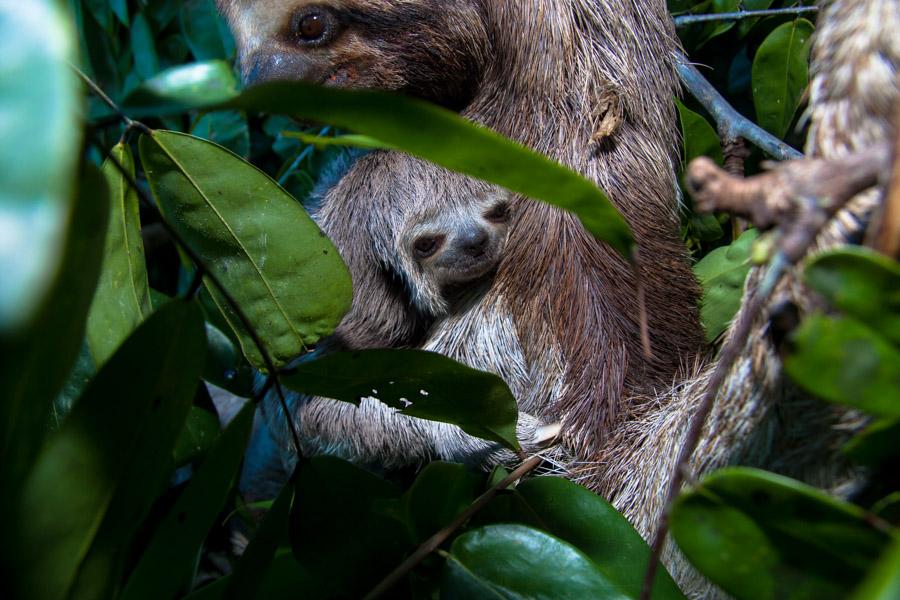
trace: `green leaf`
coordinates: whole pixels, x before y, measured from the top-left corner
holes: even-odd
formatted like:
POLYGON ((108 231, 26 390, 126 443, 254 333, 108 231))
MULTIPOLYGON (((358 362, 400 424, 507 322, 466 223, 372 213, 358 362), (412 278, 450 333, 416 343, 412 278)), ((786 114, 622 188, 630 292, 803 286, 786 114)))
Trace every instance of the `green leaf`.
MULTIPOLYGON (((176 132, 156 131, 140 140, 141 156, 154 197, 177 232, 203 259, 207 268, 214 273, 240 305, 263 342, 276 367, 280 367, 333 330, 349 307, 352 294, 350 276, 336 249, 297 203, 264 173, 213 143, 176 132)), ((266 366, 258 349, 234 312, 215 287, 207 281, 207 288, 240 340, 243 352, 254 366, 264 370, 266 366)))
POLYGON ((896 393, 900 386, 900 351, 873 330, 853 319, 813 315, 806 318, 792 337, 793 349, 784 364, 786 372, 798 385, 822 399, 859 408, 876 415, 894 418, 900 417, 900 402, 896 393))
POLYGON ((900 597, 900 539, 896 539, 893 543, 873 567, 864 581, 851 597, 851 600, 895 600, 900 597))
POLYGON ((704 117, 684 106, 679 99, 675 99, 676 104, 679 114, 681 128, 684 142, 683 147, 684 164, 687 164, 694 159, 703 156, 711 157, 718 164, 723 164, 723 154, 720 140, 716 131, 704 117))
POLYGON ((225 101, 237 94, 237 83, 230 65, 221 59, 173 67, 162 72, 145 82, 124 100, 123 109, 132 117, 149 116, 177 112, 185 105, 192 106, 210 105, 225 101))
POLYGON ((315 145, 317 147, 340 146, 345 146, 369 149, 382 149, 391 148, 386 144, 368 136, 352 134, 348 134, 329 137, 321 136, 298 131, 285 131, 281 134, 287 138, 292 138, 300 140, 305 144, 315 145))
MULTIPOLYGON (((433 162, 443 167, 500 185, 508 189, 561 207, 577 214, 588 231, 626 255, 630 255, 634 240, 623 217, 594 183, 553 161, 489 130, 469 122, 452 112, 419 100, 376 91, 343 90, 304 83, 281 81, 252 87, 217 107, 288 115, 334 125, 377 140, 386 145, 433 162)), ((167 108, 177 113, 192 108, 212 108, 204 103, 174 102, 167 108)))
MULTIPOLYGON (((650 551, 649 547, 625 517, 604 499, 583 487, 561 477, 533 477, 516 487, 516 493, 529 509, 520 513, 521 522, 540 529, 571 544, 590 558, 605 575, 629 596, 636 598, 640 595, 650 551)), ((660 566, 656 576, 652 598, 657 600, 685 598, 664 567, 660 566)))
POLYGON ((238 473, 250 433, 255 406, 248 402, 218 439, 215 446, 201 465, 164 520, 156 528, 156 532, 130 577, 121 597, 125 600, 172 598, 190 580, 196 558, 204 539, 224 506, 238 473))
POLYGON ((834 250, 817 255, 806 268, 804 272, 805 282, 825 297, 831 305, 864 323, 895 344, 900 345, 900 264, 872 250, 857 246, 849 246, 834 250))
POLYGON ((221 425, 217 414, 212 410, 195 405, 191 407, 185 422, 185 426, 178 438, 173 453, 173 463, 178 466, 184 465, 207 453, 216 442, 221 432, 221 425))
POLYGON ((441 598, 454 599, 482 598, 533 599, 594 598, 607 600, 628 598, 589 558, 570 545, 541 531, 520 525, 492 525, 460 535, 453 543, 446 563, 441 598))
POLYGON ((843 451, 852 459, 863 464, 874 466, 900 458, 900 448, 896 442, 900 437, 900 420, 889 419, 874 422, 856 435, 844 446, 843 451))
MULTIPOLYGON (((712 39, 725 33, 735 26, 735 20, 726 20, 722 21, 714 21, 705 25, 701 34, 698 46, 702 46, 712 39)), ((740 0, 713 0, 710 13, 716 14, 736 12, 741 8, 741 4, 740 0)))
POLYGON ((144 13, 137 13, 131 25, 131 44, 135 62, 135 71, 140 78, 144 80, 151 78, 159 71, 159 64, 155 46, 154 34, 144 13))
POLYGON ((821 491, 784 477, 751 469, 724 469, 704 478, 696 488, 680 497, 674 505, 671 520, 671 531, 681 550, 702 573, 737 599, 800 598, 844 598, 890 542, 890 536, 872 526, 860 508, 834 499, 821 491))
POLYGON ((190 131, 193 135, 206 139, 227 148, 244 159, 249 155, 250 147, 250 137, 247 121, 241 112, 233 111, 222 111, 218 112, 207 113, 199 117, 190 131))
POLYGON ((770 33, 762 43, 757 51, 753 61, 751 72, 754 102, 758 124, 779 138, 783 138, 787 132, 799 105, 808 83, 808 58, 811 36, 814 29, 813 24, 804 19, 797 19, 792 22, 782 24, 770 33))
POLYGON ((701 320, 705 328, 707 341, 712 342, 726 329, 740 307, 745 280, 751 268, 751 255, 752 245, 759 233, 752 229, 745 232, 731 245, 715 249, 695 265, 694 272, 701 284, 704 291, 701 306, 701 320))
POLYGON ((99 368, 137 326, 152 312, 141 231, 137 193, 128 183, 114 161, 122 165, 133 181, 134 175, 134 162, 128 147, 120 143, 112 149, 110 158, 104 163, 103 171, 110 197, 110 214, 108 222, 101 275, 88 317, 86 336, 94 363, 99 368))
POLYGON ((208 321, 206 325, 207 347, 207 359, 203 376, 204 380, 210 382, 239 396, 244 397, 251 397, 254 375, 254 371, 248 364, 227 335, 208 321))
POLYGON ((70 20, 49 0, 5 3, 0 24, 0 55, 0 141, 0 261, 3 282, 0 286, 0 333, 10 333, 25 326, 36 314, 55 279, 63 257, 65 233, 72 208, 71 195, 82 135, 79 119, 81 92, 69 63, 75 60, 75 38, 70 20))
POLYGON ((261 597, 257 595, 267 569, 272 562, 279 545, 283 540, 289 527, 289 517, 294 497, 294 486, 289 482, 282 490, 269 510, 235 566, 224 593, 223 597, 236 600, 261 597))
POLYGON ((83 345, 86 318, 100 271, 108 211, 108 197, 104 179, 95 167, 86 165, 79 186, 78 198, 63 240, 63 263, 46 299, 30 326, 15 335, 0 335, 0 379, 4 386, 0 401, 0 483, 5 490, 17 489, 43 441, 52 403, 66 380, 83 345))
POLYGON ((473 502, 481 490, 484 478, 467 469, 464 465, 444 462, 431 462, 423 469, 404 496, 409 520, 417 541, 421 543, 441 529, 447 526, 473 502))
POLYGON ((184 0, 180 14, 181 30, 196 60, 229 59, 233 51, 233 47, 226 47, 226 42, 230 42, 227 29, 222 22, 214 0, 184 0))
POLYGON ((294 556, 316 585, 328 590, 326 597, 360 597, 402 560, 404 554, 412 545, 403 522, 397 516, 402 515, 400 492, 394 485, 352 464, 335 458, 322 456, 313 458, 299 465, 295 475, 295 501, 292 509, 290 535, 294 556))
POLYGON ((173 300, 153 314, 132 334, 93 379, 61 429, 47 441, 20 492, 16 509, 10 520, 14 525, 11 547, 15 549, 15 587, 26 597, 37 600, 61 598, 107 598, 119 576, 128 542, 166 482, 170 469, 170 456, 197 387, 202 366, 204 345, 201 315, 197 306, 173 300))
POLYGON ((400 410, 406 415, 455 424, 471 435, 500 443, 509 448, 518 449, 516 426, 518 412, 515 400, 504 381, 495 375, 473 369, 437 353, 405 349, 381 349, 329 354, 316 360, 301 363, 282 379, 284 385, 299 392, 356 403, 362 398, 372 397, 400 410))
POLYGON ((128 27, 129 25, 129 17, 128 4, 127 0, 110 0, 109 3, 113 12, 123 26, 128 27))

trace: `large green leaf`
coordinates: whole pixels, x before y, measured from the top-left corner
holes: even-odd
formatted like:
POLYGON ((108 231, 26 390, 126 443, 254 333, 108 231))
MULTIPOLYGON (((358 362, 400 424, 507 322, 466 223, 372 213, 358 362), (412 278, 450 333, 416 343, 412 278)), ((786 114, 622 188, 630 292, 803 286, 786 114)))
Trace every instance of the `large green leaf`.
POLYGON ((673 508, 670 528, 682 551, 701 572, 737 599, 799 598, 821 599, 846 597, 890 542, 890 536, 870 524, 865 513, 858 507, 835 500, 819 490, 780 476, 751 469, 725 469, 705 478, 696 488, 680 497, 673 508))
POLYGON ((145 82, 127 97, 124 102, 124 109, 132 116, 156 115, 178 110, 185 105, 194 106, 212 105, 232 98, 237 92, 237 83, 232 68, 227 62, 220 60, 213 60, 174 67, 162 72, 145 82))
POLYGON ((15 549, 15 597, 42 599, 108 597, 119 575, 128 542, 163 487, 171 467, 171 453, 190 406, 202 370, 204 343, 201 315, 197 306, 174 300, 155 312, 132 334, 93 379, 61 429, 48 440, 21 489, 14 514, 8 518, 14 527, 7 546, 15 549))
POLYGON ((495 375, 474 369, 437 353, 404 349, 380 349, 330 354, 319 359, 298 364, 290 375, 283 377, 284 385, 299 392, 355 403, 366 397, 372 397, 400 410, 406 415, 455 424, 471 435, 494 441, 517 450, 516 424, 518 412, 515 400, 505 382, 495 375))
POLYGON ((754 58, 751 71, 753 94, 758 124, 779 138, 784 137, 792 121, 808 83, 808 57, 811 37, 814 27, 808 20, 798 18, 792 22, 782 24, 770 33, 759 47, 754 58))
POLYGON ((900 538, 897 538, 871 570, 865 580, 852 596, 850 600, 895 600, 900 597, 900 538))
MULTIPOLYGON (((514 520, 542 530, 571 544, 590 558, 605 575, 629 596, 637 598, 640 593, 650 554, 649 547, 626 518, 604 499, 581 486, 560 477, 534 477, 517 486, 515 492, 516 502, 512 503, 508 514, 495 514, 494 519, 514 520)), ((661 567, 657 571, 652 598, 656 600, 685 598, 666 570, 661 567)))
POLYGON ((69 62, 74 60, 75 46, 72 24, 60 11, 58 3, 47 0, 30 0, 26 2, 4 2, 0 24, 0 138, 0 228, 0 332, 9 332, 22 327, 36 313, 49 290, 62 260, 66 227, 71 209, 71 190, 79 153, 81 130, 78 124, 80 90, 69 62))
POLYGON ((740 307, 743 294, 744 283, 751 268, 750 262, 752 245, 759 233, 752 229, 745 232, 734 242, 728 246, 715 249, 695 265, 694 272, 703 287, 703 297, 701 305, 701 318, 706 334, 707 341, 712 342, 726 329, 740 307))
POLYGON ((675 103, 678 110, 683 139, 683 151, 684 165, 698 157, 706 156, 711 158, 721 165, 723 161, 723 155, 720 138, 713 126, 701 115, 687 108, 680 100, 676 99, 675 103))
POLYGON ((196 558, 204 539, 224 506, 238 472, 250 434, 255 406, 248 402, 218 439, 215 446, 201 465, 164 520, 156 528, 156 532, 130 577, 121 597, 126 600, 173 598, 190 579, 196 558))
MULTIPOLYGON (((351 304, 350 276, 336 249, 294 199, 261 171, 213 143, 176 132, 156 131, 140 140, 141 157, 154 195, 162 210, 180 236, 201 256, 207 266, 238 302, 263 342, 276 367, 281 366, 334 329, 351 304)), ((207 281, 207 287, 231 326, 239 336, 243 352, 256 368, 267 368, 260 353, 234 311, 215 287, 207 281)))
POLYGON ((421 471, 413 484, 404 495, 409 522, 418 542, 423 542, 438 531, 447 526, 474 501, 479 494, 484 483, 484 475, 479 476, 460 464, 441 462, 431 462, 421 471))
POLYGON ((883 255, 866 248, 855 246, 848 246, 818 255, 807 266, 804 272, 805 282, 825 296, 832 306, 863 322, 894 343, 900 346, 900 264, 883 255))
POLYGON ((5 490, 16 489, 34 457, 44 437, 52 403, 66 380, 83 345, 86 318, 100 270, 108 210, 106 184, 96 167, 86 166, 81 178, 77 201, 63 241, 63 262, 58 276, 32 324, 17 334, 0 336, 0 379, 3 383, 3 391, 0 395, 0 482, 5 490))
POLYGON ((110 196, 110 209, 101 275, 88 317, 86 333, 91 354, 96 366, 101 366, 124 340, 152 311, 149 295, 149 290, 141 231, 137 192, 130 186, 114 161, 118 162, 134 180, 134 165, 131 153, 127 146, 120 143, 111 150, 111 157, 104 163, 103 170, 110 196))
POLYGON ((900 418, 900 350, 882 337, 874 330, 849 317, 830 317, 822 315, 812 315, 806 319, 792 336, 793 349, 785 361, 785 370, 795 382, 808 391, 825 400, 856 407, 880 416, 900 418))
POLYGON ((630 598, 610 580, 588 557, 572 546, 544 532, 521 525, 492 525, 466 533, 455 540, 447 559, 441 596, 448 599, 491 598, 522 599, 569 599, 578 600, 589 598, 601 600, 623 599, 630 598))

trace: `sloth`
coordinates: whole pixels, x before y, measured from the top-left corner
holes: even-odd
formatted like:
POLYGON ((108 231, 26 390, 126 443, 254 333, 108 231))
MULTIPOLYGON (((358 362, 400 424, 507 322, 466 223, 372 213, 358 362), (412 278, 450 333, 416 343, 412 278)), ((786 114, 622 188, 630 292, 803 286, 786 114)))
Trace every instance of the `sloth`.
MULTIPOLYGON (((529 420, 561 422, 566 475, 608 498, 646 538, 652 534, 664 504, 668 479, 713 365, 703 356, 696 307, 698 290, 677 235, 676 120, 671 98, 678 92, 672 56, 678 49, 663 2, 563 0, 397 0, 276 3, 250 0, 219 0, 237 38, 245 80, 301 79, 329 85, 392 90, 434 100, 577 170, 600 185, 629 222, 640 247, 653 358, 644 358, 638 338, 634 280, 628 266, 609 248, 591 238, 573 216, 545 205, 514 196, 507 240, 493 276, 473 287, 467 299, 439 315, 421 316, 399 269, 389 269, 398 247, 372 242, 399 230, 395 217, 422 203, 460 202, 479 197, 479 183, 398 153, 377 151, 354 162, 323 198, 318 218, 349 264, 356 290, 353 307, 334 336, 345 347, 412 346, 435 350, 477 368, 496 372, 508 382, 529 420)), ((836 452, 856 423, 854 415, 798 395, 784 380, 767 319, 760 319, 723 387, 688 468, 694 476, 729 464, 758 465, 846 494, 859 476, 836 452)), ((895 1, 824 1, 813 51, 808 155, 834 157, 891 136, 891 111, 900 97, 900 57, 889 33, 900 21, 895 1)), ((341 411, 315 410, 321 399, 313 399, 295 414, 303 436, 321 451, 332 451, 362 463, 398 466, 440 457, 491 460, 497 456, 451 427, 412 420, 374 403, 341 411)), ((820 248, 855 238, 880 193, 864 194, 818 238, 820 248)), ((711 592, 669 544, 663 559, 687 593, 703 597, 711 592)), ((778 288, 773 304, 787 300, 806 310, 811 300, 793 275, 778 288)), ((756 272, 747 281, 751 288, 760 278, 756 272)))

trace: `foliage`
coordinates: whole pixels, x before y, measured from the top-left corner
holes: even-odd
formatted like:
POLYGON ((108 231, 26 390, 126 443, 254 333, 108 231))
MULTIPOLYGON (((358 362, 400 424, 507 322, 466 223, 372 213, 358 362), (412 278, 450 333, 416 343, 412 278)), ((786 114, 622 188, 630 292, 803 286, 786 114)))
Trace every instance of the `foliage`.
MULTIPOLYGON (((0 381, 0 503, 10 527, 0 553, 3 594, 25 598, 179 597, 202 598, 363 595, 425 540, 454 521, 506 473, 482 474, 454 464, 431 463, 411 480, 387 479, 332 457, 303 459, 261 520, 233 494, 252 423, 252 402, 221 430, 202 380, 250 397, 252 372, 293 367, 282 379, 286 386, 351 402, 372 395, 415 416, 444 421, 516 450, 516 401, 503 381, 437 355, 400 349, 296 358, 333 330, 350 304, 350 277, 336 250, 300 207, 339 145, 398 148, 575 211, 593 234, 628 253, 631 233, 600 189, 555 163, 438 108, 410 99, 281 83, 243 92, 230 66, 235 47, 211 0, 69 0, 65 11, 49 0, 3 5, 4 86, 0 86, 0 186, 0 272, 0 381), (250 541, 229 574, 203 586, 208 560, 239 518, 250 541), (84 99, 86 128, 76 116, 82 100, 67 61, 75 62, 130 116, 144 125, 131 127, 93 94, 84 99), (329 123, 297 131, 291 115, 329 123)), ((892 597, 898 586, 897 449, 900 300, 897 263, 861 250, 843 250, 818 257, 806 267, 806 279, 830 307, 802 324, 793 337, 785 368, 800 386, 830 402, 853 406, 880 417, 847 447, 847 454, 872 468, 874 482, 854 506, 773 474, 746 470, 715 472, 681 497, 672 518, 673 536, 698 568, 735 597, 892 597)), ((411 597, 638 597, 650 550, 632 527, 607 501, 564 479, 541 475, 500 492, 392 591, 411 597)), ((679 32, 691 58, 715 66, 709 77, 733 104, 771 132, 794 143, 803 137, 794 127, 807 77, 806 56, 812 24, 791 15, 690 25, 679 32)), ((685 241, 699 259, 697 273, 706 290, 703 313, 709 340, 721 334, 739 305, 755 232, 741 235, 725 215, 694 215, 687 207, 683 219, 685 241)), ((699 106, 687 97, 679 106, 686 161, 703 154, 724 160, 715 129, 699 106)), ((672 0, 672 13, 708 13, 782 6, 774 0, 672 0)), ((653 598, 683 597, 664 569, 656 577, 653 598)), ((753 172, 762 157, 755 153, 746 164, 753 172)))

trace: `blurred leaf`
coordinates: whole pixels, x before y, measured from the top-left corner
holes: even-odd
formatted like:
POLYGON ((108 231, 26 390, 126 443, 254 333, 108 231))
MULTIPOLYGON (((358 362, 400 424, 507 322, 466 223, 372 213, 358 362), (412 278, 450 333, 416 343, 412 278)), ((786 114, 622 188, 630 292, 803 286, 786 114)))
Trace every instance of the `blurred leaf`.
POLYGON ((173 67, 162 72, 145 82, 125 99, 123 106, 130 116, 150 116, 179 110, 184 105, 211 105, 225 101, 237 94, 237 83, 230 65, 221 59, 173 67))
POLYGON ((109 0, 110 7, 115 15, 123 26, 128 27, 129 25, 129 17, 128 4, 127 0, 109 0))
POLYGON ((70 20, 50 0, 29 0, 25 2, 5 2, 0 21, 0 51, 4 59, 0 62, 0 147, 0 272, 3 280, 0 286, 0 333, 11 333, 25 326, 41 306, 55 279, 63 257, 63 242, 72 207, 71 195, 82 135, 79 120, 81 91, 69 63, 75 60, 75 39, 70 20))
POLYGON ((237 600, 248 598, 267 597, 258 595, 259 588, 280 544, 289 528, 289 517, 294 497, 294 485, 289 482, 282 490, 269 510, 235 566, 223 595, 225 598, 237 600))
POLYGON ((805 282, 825 297, 831 305, 864 323, 894 343, 900 346, 900 264, 870 249, 857 246, 847 246, 840 249, 826 252, 815 256, 804 271, 805 282))
POLYGON ((101 274, 88 317, 86 335, 95 366, 100 367, 130 334, 152 311, 141 230, 137 193, 129 184, 114 161, 118 162, 134 180, 134 163, 129 148, 121 143, 112 148, 111 155, 104 164, 103 171, 110 197, 110 214, 108 222, 101 274))
POLYGON ((681 129, 684 142, 683 147, 684 165, 697 158, 703 156, 712 157, 720 166, 723 162, 723 156, 721 144, 718 134, 711 124, 701 115, 689 109, 676 99, 676 104, 679 114, 681 129))
MULTIPOLYGON (((350 306, 351 286, 350 276, 336 249, 297 203, 262 172, 215 144, 183 134, 155 130, 151 136, 142 136, 140 142, 141 157, 154 197, 179 233, 204 260, 206 264, 239 303, 261 338, 276 367, 280 367, 322 337, 330 333, 350 306)), ((244 354, 256 368, 266 369, 261 354, 233 310, 208 281, 208 289, 231 326, 239 336, 244 354)))
POLYGON ((791 22, 782 24, 769 34, 757 50, 752 66, 753 97, 756 110, 758 124, 779 138, 783 138, 787 132, 799 105, 808 83, 808 60, 810 41, 814 28, 813 24, 806 20, 799 18, 791 22))
POLYGON ((111 32, 113 24, 113 14, 109 0, 84 0, 85 5, 98 24, 107 32, 111 32))
POLYGON ((336 353, 296 365, 290 374, 281 378, 286 387, 304 393, 355 403, 366 397, 372 397, 400 410, 405 415, 455 424, 471 435, 497 442, 511 449, 518 449, 516 426, 518 411, 516 402, 504 381, 496 375, 476 370, 437 353, 405 349, 381 349, 336 353))
POLYGON ((731 245, 715 249, 694 266, 694 272, 701 284, 704 291, 701 307, 701 319, 705 329, 707 341, 712 342, 726 329, 740 307, 745 280, 751 268, 750 262, 752 245, 759 233, 752 229, 745 232, 731 245))
POLYGON ((291 515, 291 541, 295 557, 316 583, 328 589, 327 597, 359 597, 398 564, 412 544, 404 524, 397 517, 400 501, 400 491, 394 485, 356 466, 334 457, 313 457, 298 466, 295 476, 295 500, 291 515))
POLYGON ((589 558, 570 545, 541 531, 520 525, 492 525, 460 535, 453 543, 446 563, 441 598, 453 599, 486 598, 528 599, 595 598, 607 600, 628 598, 589 558))
MULTIPOLYGON (((620 589, 631 597, 637 598, 640 594, 650 553, 648 545, 624 516, 605 500, 585 488, 563 478, 545 476, 530 478, 516 487, 516 493, 529 509, 521 514, 523 523, 540 529, 572 545, 589 557, 606 576, 620 589)), ((652 598, 656 600, 669 599, 684 599, 683 595, 664 567, 660 566, 656 576, 652 598)))
POLYGON ((203 359, 203 334, 201 316, 195 305, 172 301, 150 316, 125 342, 90 383, 61 429, 48 440, 23 486, 14 518, 16 588, 26 597, 38 600, 57 598, 108 598, 120 573, 126 545, 164 485, 170 469, 170 457, 176 438, 181 430, 199 380, 203 359))
POLYGON ((421 543, 441 529, 447 526, 473 502, 480 493, 484 478, 467 469, 464 465, 442 462, 431 462, 423 469, 404 496, 408 517, 417 541, 421 543))
POLYGON ((894 418, 900 417, 900 403, 897 393, 900 388, 900 351, 874 331, 851 318, 837 318, 820 315, 813 315, 806 318, 791 338, 793 349, 784 362, 785 371, 798 385, 822 399, 855 407, 876 415, 894 418))
POLYGON ((875 421, 861 432, 857 434, 844 446, 843 451, 852 459, 863 464, 874 466, 900 458, 900 446, 896 443, 900 436, 900 420, 889 420, 875 421))
POLYGON ((139 77, 144 80, 151 78, 159 71, 158 59, 155 47, 155 37, 150 25, 144 13, 137 13, 131 25, 131 44, 134 55, 135 65, 135 70, 139 77))
MULTIPOLYGON (((735 25, 735 20, 723 20, 721 21, 715 21, 705 24, 701 33, 698 47, 703 45, 712 39, 721 35, 732 29, 735 25)), ((712 9, 709 13, 716 14, 736 12, 741 9, 741 0, 712 0, 712 9)))
MULTIPOLYGON (((86 317, 100 271, 108 211, 108 197, 104 179, 95 167, 86 164, 79 183, 78 199, 63 239, 63 263, 57 277, 32 324, 17 335, 0 336, 0 379, 4 386, 0 402, 0 481, 5 490, 17 489, 43 441, 52 403, 70 372, 83 344, 86 317)), ((9 499, 0 494, 0 503, 9 499)))
POLYGON ((122 595, 123 600, 174 598, 182 587, 189 582, 197 555, 206 536, 223 508, 237 476, 251 430, 255 406, 249 402, 227 427, 165 518, 155 529, 155 534, 128 580, 122 595))
POLYGON ((85 339, 72 368, 61 389, 54 400, 50 410, 49 430, 54 431, 60 427, 65 419, 71 411, 73 405, 82 394, 89 381, 96 372, 96 367, 85 339))
POLYGON ((318 147, 335 146, 347 146, 368 149, 389 149, 389 146, 371 137, 362 135, 350 134, 328 137, 305 133, 300 131, 285 131, 281 133, 284 137, 297 139, 301 141, 305 144, 310 144, 318 147))
POLYGON ((222 22, 214 0, 184 0, 180 14, 181 29, 195 59, 202 61, 216 59, 230 59, 233 53, 233 47, 226 27, 222 22))
POLYGON ((218 144, 230 150, 242 158, 247 158, 250 150, 250 141, 247 120, 239 111, 223 111, 207 113, 199 117, 192 127, 191 134, 203 138, 218 144))
POLYGON ((682 494, 673 506, 671 531, 680 548, 694 565, 711 580, 737 599, 800 598, 844 598, 861 579, 869 567, 887 546, 891 536, 871 526, 866 515, 859 507, 833 499, 823 492, 790 479, 762 471, 736 468, 721 470, 705 478, 692 491, 682 494))
POLYGON ((184 428, 179 436, 173 451, 173 462, 177 467, 195 460, 210 450, 216 442, 221 432, 221 426, 218 416, 214 411, 195 405, 190 408, 186 419, 184 428))
POLYGON ((207 359, 203 377, 206 380, 241 397, 252 397, 253 375, 253 370, 245 361, 241 353, 237 350, 229 337, 207 321, 206 326, 207 348, 207 359))
POLYGON ((900 597, 900 538, 897 538, 869 572, 865 580, 855 591, 849 600, 895 600, 900 597))

